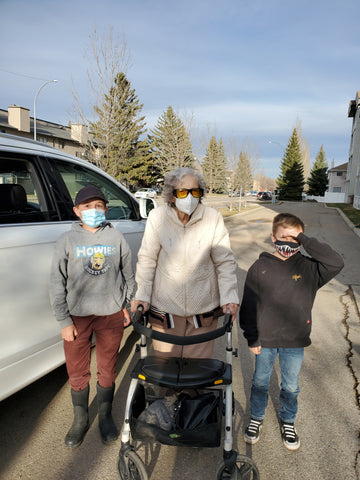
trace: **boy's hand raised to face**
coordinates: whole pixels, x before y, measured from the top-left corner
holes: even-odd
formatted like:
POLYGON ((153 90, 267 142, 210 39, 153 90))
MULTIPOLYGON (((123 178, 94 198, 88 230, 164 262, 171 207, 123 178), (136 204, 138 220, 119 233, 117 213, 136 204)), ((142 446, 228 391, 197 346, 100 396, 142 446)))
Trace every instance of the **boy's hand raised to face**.
POLYGON ((282 241, 296 241, 298 242, 297 238, 300 233, 302 233, 302 229, 299 227, 289 227, 283 228, 285 227, 279 227, 276 233, 276 239, 282 241))

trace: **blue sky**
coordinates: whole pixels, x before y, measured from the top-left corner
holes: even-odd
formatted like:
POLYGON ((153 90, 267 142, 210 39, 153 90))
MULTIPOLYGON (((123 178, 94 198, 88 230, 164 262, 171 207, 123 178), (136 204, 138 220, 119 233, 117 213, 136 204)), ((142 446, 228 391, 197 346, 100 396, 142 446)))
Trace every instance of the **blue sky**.
POLYGON ((35 93, 45 80, 55 79, 59 82, 43 88, 36 102, 37 117, 53 122, 66 124, 71 121, 72 87, 73 81, 85 104, 89 97, 89 86, 86 71, 89 67, 85 52, 94 28, 103 36, 111 26, 118 35, 124 34, 131 57, 131 63, 127 75, 141 103, 148 127, 152 128, 169 104, 180 114, 193 115, 196 137, 213 134, 227 142, 229 138, 255 146, 260 156, 258 167, 268 176, 277 177, 283 151, 296 123, 300 122, 303 135, 309 146, 312 163, 322 144, 329 164, 340 165, 348 160, 352 120, 347 117, 349 102, 360 88, 360 39, 357 23, 359 9, 357 0, 225 0, 221 2, 213 0, 108 0, 96 1, 0 0, 1 21, 0 82, 0 109, 16 104, 29 108, 32 116, 35 93))

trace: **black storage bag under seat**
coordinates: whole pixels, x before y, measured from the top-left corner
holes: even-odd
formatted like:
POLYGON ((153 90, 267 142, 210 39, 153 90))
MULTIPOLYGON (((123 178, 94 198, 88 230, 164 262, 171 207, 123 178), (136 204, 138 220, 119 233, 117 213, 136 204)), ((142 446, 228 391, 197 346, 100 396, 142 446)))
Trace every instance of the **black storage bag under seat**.
POLYGON ((210 392, 193 397, 185 393, 180 394, 178 400, 177 404, 175 404, 175 430, 186 430, 188 429, 193 430, 198 427, 213 423, 215 423, 217 418, 217 410, 219 402, 217 396, 210 392))
POLYGON ((141 421, 138 418, 146 405, 146 399, 143 385, 138 384, 133 399, 130 418, 130 424, 132 436, 134 440, 158 442, 167 445, 197 447, 202 447, 207 448, 220 446, 221 435, 222 413, 220 406, 222 406, 222 389, 213 390, 209 390, 194 397, 184 394, 180 394, 176 403, 174 422, 169 432, 154 424, 141 421))

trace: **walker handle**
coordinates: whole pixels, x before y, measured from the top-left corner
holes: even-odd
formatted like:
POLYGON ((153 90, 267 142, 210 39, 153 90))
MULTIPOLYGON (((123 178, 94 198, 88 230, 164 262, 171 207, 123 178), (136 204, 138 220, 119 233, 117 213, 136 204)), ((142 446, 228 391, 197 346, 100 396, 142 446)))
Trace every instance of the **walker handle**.
POLYGON ((137 310, 134 314, 132 320, 132 321, 133 324, 138 323, 143 319, 144 326, 146 323, 145 319, 142 318, 146 316, 144 315, 143 314, 144 307, 141 303, 137 308, 137 310))
POLYGON ((222 336, 231 329, 232 319, 229 309, 226 313, 223 324, 222 326, 210 332, 197 335, 185 336, 180 336, 158 332, 146 326, 146 321, 142 320, 143 305, 139 305, 138 309, 133 318, 133 327, 136 332, 150 338, 163 342, 178 345, 192 345, 207 342, 213 340, 222 336))

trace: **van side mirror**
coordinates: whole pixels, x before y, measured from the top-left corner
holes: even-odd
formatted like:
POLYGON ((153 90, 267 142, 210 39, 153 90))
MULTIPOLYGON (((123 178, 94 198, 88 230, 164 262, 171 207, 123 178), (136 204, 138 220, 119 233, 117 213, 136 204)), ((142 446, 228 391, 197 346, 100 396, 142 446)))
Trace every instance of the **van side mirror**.
POLYGON ((150 198, 146 197, 148 198, 140 198, 138 199, 139 205, 140 214, 141 218, 147 218, 150 211, 158 206, 158 205, 154 199, 150 198))

